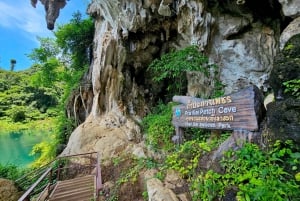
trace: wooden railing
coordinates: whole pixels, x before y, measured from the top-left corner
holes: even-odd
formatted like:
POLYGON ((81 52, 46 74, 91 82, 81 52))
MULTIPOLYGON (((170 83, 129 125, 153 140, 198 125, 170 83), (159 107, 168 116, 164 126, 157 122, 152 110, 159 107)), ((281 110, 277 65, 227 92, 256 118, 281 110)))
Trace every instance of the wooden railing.
POLYGON ((82 176, 95 174, 96 178, 95 186, 96 194, 97 198, 102 187, 101 169, 100 162, 99 153, 95 152, 89 152, 91 153, 86 153, 59 157, 44 166, 29 173, 16 180, 16 184, 20 187, 27 191, 20 197, 18 201, 27 201, 33 198, 37 201, 43 200, 49 196, 55 185, 57 181, 66 180, 82 176), (92 173, 94 169, 96 173, 92 173))
POLYGON ((97 157, 96 170, 96 197, 98 198, 100 190, 101 190, 103 186, 102 185, 102 178, 101 173, 100 158, 99 153, 97 153, 97 157))

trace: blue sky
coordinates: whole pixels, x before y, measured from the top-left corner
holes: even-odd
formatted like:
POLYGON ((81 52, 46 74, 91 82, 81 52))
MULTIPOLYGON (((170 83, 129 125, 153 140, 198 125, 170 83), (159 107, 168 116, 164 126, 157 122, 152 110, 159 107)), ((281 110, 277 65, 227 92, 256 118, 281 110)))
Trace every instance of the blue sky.
MULTIPOLYGON (((1 0, 0 3, 0 67, 9 70, 10 68, 10 60, 14 58, 17 62, 15 66, 15 71, 22 70, 28 68, 32 65, 32 61, 25 55, 31 53, 32 49, 39 47, 39 43, 36 36, 43 37, 53 37, 53 32, 47 29, 45 18, 45 13, 44 8, 39 1, 35 9, 31 5, 30 0, 1 0)), ((85 14, 87 6, 90 0, 69 0, 64 8, 60 10, 60 15, 56 21, 56 25, 68 23, 71 18, 73 13, 79 10, 83 14, 85 14)))

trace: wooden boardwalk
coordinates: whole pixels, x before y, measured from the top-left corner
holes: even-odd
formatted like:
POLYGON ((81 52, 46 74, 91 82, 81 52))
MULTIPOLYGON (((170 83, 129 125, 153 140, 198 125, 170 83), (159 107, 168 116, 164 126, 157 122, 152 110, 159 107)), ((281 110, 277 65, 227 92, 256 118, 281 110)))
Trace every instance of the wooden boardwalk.
POLYGON ((89 201, 96 200, 95 176, 93 175, 89 175, 81 177, 80 177, 68 180, 60 181, 58 181, 56 185, 49 198, 49 201, 89 201))

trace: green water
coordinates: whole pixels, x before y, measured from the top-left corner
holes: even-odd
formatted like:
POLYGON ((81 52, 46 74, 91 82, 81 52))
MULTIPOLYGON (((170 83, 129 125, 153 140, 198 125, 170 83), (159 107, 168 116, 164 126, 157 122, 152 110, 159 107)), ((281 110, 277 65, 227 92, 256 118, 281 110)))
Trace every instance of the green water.
POLYGON ((21 131, 17 131, 19 132, 0 133, 0 163, 3 164, 14 164, 20 167, 25 167, 27 166, 35 160, 37 156, 30 156, 29 154, 31 151, 33 146, 47 139, 47 133, 35 132, 21 131))

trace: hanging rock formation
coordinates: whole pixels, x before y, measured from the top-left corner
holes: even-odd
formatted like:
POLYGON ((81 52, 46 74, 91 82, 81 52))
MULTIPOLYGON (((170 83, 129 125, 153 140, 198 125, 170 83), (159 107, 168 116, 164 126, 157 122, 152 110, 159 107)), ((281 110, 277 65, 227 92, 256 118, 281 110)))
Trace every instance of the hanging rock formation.
MULTIPOLYGON (((46 13, 46 16, 45 16, 47 24, 47 28, 50 30, 53 30, 55 22, 59 15, 60 9, 64 8, 64 7, 66 4, 66 0, 40 0, 40 2, 44 5, 46 13)), ((33 7, 37 7, 36 6, 38 0, 31 0, 31 3, 33 7)))

